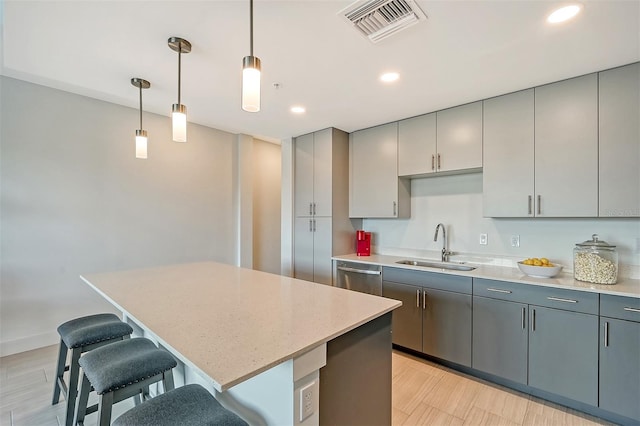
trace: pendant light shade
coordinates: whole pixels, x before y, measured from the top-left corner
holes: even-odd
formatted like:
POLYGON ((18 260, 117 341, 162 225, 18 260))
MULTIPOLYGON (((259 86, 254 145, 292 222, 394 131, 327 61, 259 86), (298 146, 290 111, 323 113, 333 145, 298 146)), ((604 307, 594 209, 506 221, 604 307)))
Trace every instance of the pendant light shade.
POLYGON ((253 0, 250 0, 250 55, 243 58, 242 102, 242 109, 249 112, 256 112, 260 111, 260 89, 261 67, 261 62, 259 58, 253 55, 253 0))
POLYGON ((131 78, 131 84, 139 89, 139 112, 140 128, 136 130, 135 135, 135 148, 136 158, 141 159, 148 159, 147 150, 147 131, 142 129, 142 89, 148 89, 150 86, 150 82, 146 80, 139 78, 131 78))
POLYGON ((178 102, 172 105, 172 139, 176 142, 187 142, 187 129, 186 106, 181 104, 181 55, 184 53, 189 53, 191 50, 191 43, 184 39, 177 37, 170 37, 168 40, 168 46, 174 51, 178 52, 178 102))

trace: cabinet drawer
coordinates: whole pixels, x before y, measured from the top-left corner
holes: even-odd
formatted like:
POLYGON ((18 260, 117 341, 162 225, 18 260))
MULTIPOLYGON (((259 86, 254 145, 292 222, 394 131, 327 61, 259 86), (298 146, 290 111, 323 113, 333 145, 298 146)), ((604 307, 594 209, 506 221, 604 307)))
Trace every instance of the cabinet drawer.
POLYGON ((472 278, 447 274, 409 270, 410 269, 383 267, 383 280, 399 283, 410 284, 423 287, 431 288, 467 294, 472 294, 472 278))
POLYGON ((620 319, 640 322, 640 298, 636 298, 603 294, 600 297, 600 315, 603 316, 620 319))
POLYGON ((591 314, 598 314, 599 308, 599 294, 587 292, 546 287, 478 278, 474 280, 473 289, 474 295, 489 297, 502 300, 509 300, 541 306, 591 314))

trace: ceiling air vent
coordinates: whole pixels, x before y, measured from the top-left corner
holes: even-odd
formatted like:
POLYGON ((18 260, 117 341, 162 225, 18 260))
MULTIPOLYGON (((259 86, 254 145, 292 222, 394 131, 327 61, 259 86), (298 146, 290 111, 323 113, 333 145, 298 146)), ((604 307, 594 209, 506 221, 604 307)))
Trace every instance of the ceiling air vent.
POLYGON ((426 16, 414 0, 359 0, 337 13, 346 18, 356 29, 375 43, 415 24, 426 20, 426 16))

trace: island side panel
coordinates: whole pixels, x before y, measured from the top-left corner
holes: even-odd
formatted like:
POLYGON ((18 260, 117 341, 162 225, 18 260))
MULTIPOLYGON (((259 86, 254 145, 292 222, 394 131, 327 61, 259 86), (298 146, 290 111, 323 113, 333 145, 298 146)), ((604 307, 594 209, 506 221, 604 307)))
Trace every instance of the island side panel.
POLYGON ((358 425, 367 426, 391 424, 392 403, 391 398, 392 374, 392 358, 391 313, 386 314, 328 342, 327 347, 327 365, 320 369, 320 425, 358 425))

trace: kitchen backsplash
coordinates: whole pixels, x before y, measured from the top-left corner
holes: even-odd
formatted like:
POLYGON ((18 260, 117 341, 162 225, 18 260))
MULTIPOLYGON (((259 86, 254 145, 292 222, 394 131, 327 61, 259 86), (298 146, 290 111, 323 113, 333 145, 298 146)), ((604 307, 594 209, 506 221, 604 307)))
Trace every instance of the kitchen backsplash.
POLYGON ((600 239, 618 247, 620 276, 640 279, 640 218, 564 218, 560 219, 538 218, 496 219, 482 217, 482 173, 414 179, 411 183, 411 219, 363 219, 363 229, 372 232, 372 251, 381 254, 431 258, 439 258, 442 245, 441 234, 437 242, 433 241, 436 224, 442 222, 446 227, 449 250, 457 254, 451 260, 514 266, 516 261, 529 257, 546 257, 564 266, 566 271, 572 271, 574 244, 590 239, 592 234, 598 234, 600 239), (511 238, 515 235, 519 236, 519 247, 511 247, 511 238), (480 234, 487 234, 487 245, 480 245, 480 234))

